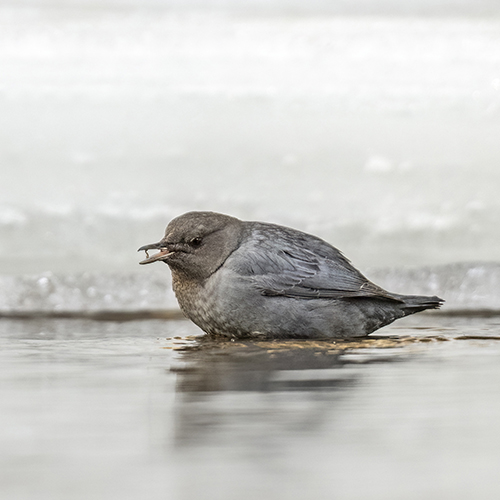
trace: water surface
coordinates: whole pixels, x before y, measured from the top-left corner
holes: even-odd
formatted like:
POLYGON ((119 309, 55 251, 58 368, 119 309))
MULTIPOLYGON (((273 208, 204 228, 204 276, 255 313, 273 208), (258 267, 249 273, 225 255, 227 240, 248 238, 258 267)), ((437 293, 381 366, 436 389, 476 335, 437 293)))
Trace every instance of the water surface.
POLYGON ((430 314, 409 318, 382 330, 377 338, 354 342, 212 342, 200 337, 199 330, 187 321, 102 322, 81 320, 1 320, 0 449, 0 483, 4 498, 29 499, 147 498, 152 499, 267 499, 332 498, 349 499, 494 498, 499 494, 498 471, 500 464, 500 391, 500 318, 456 318, 430 314))

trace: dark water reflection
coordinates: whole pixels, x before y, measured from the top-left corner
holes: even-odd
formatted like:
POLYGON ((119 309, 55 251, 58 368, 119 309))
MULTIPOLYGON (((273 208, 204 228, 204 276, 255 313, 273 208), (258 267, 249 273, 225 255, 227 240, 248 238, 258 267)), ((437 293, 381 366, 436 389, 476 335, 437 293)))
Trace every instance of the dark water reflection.
POLYGON ((214 342, 203 340, 185 349, 173 369, 177 375, 176 448, 179 461, 190 466, 180 470, 185 498, 196 498, 210 492, 211 498, 342 498, 468 498, 480 490, 486 499, 500 493, 496 476, 500 461, 500 433, 496 423, 500 415, 500 328, 497 320, 441 318, 431 327, 423 317, 408 326, 392 327, 389 336, 353 342, 214 342))
POLYGON ((278 426, 277 430, 282 436, 290 425, 294 432, 313 432, 333 409, 336 401, 360 382, 363 376, 363 365, 370 363, 389 363, 399 360, 404 354, 393 347, 409 342, 383 338, 354 342, 308 341, 273 341, 249 342, 201 339, 194 345, 186 347, 180 359, 181 363, 171 369, 178 374, 176 390, 183 394, 177 409, 176 437, 178 446, 193 443, 197 446, 202 442, 214 437, 213 432, 230 419, 243 419, 247 410, 253 427, 267 428, 271 422, 278 426), (217 405, 217 400, 226 402, 234 397, 234 406, 224 405, 220 411, 217 405), (355 353, 355 350, 370 349, 370 353, 355 353))
POLYGON ((354 342, 260 341, 248 342, 212 341, 200 337, 192 324, 182 321, 103 322, 60 320, 26 321, 0 321, 2 348, 0 352, 0 490, 4 498, 72 500, 93 498, 120 499, 303 499, 442 499, 497 498, 500 494, 498 471, 500 467, 500 318, 451 318, 423 315, 383 330, 384 336, 354 342))

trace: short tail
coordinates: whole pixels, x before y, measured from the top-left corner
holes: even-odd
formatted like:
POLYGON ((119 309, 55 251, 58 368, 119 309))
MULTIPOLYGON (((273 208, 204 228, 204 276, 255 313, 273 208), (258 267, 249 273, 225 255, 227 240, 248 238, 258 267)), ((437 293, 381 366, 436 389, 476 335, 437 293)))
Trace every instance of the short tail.
POLYGON ((425 310, 430 309, 439 309, 445 301, 437 296, 422 296, 406 295, 402 295, 398 297, 403 303, 400 308, 408 315, 425 310))

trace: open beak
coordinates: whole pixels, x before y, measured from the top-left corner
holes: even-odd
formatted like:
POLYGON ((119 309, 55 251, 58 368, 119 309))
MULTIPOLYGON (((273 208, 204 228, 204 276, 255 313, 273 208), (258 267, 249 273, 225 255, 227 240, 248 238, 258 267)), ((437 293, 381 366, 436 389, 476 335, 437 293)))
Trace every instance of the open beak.
POLYGON ((139 248, 138 251, 146 251, 146 258, 138 263, 142 265, 147 264, 161 260, 164 260, 165 257, 173 253, 174 252, 162 245, 162 241, 157 243, 145 245, 139 248), (159 252, 150 257, 147 250, 151 250, 156 248, 159 252))

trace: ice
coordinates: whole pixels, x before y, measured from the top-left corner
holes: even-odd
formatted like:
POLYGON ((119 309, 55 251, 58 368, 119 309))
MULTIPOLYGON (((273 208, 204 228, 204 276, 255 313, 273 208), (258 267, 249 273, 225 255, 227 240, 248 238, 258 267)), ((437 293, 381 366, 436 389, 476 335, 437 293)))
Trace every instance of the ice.
POLYGON ((368 276, 382 286, 392 291, 407 294, 437 295, 447 300, 442 310, 446 312, 467 312, 483 310, 500 313, 500 263, 460 263, 448 265, 425 268, 403 269, 381 269, 369 271, 368 276))
MULTIPOLYGON (((122 311, 129 312, 177 310, 178 306, 171 288, 170 275, 166 267, 159 265, 141 273, 126 273, 90 272, 71 274, 67 273, 59 274, 48 272, 40 275, 18 276, 0 276, 0 314, 27 313, 79 313, 101 311, 122 311)), ((478 311, 500 312, 500 264, 490 263, 462 263, 450 265, 416 268, 368 269, 367 276, 378 284, 396 293, 438 295, 446 300, 443 311, 452 313, 478 311)))
MULTIPOLYGON (((443 276, 461 276, 461 261, 467 270, 499 261, 500 109, 500 18, 493 16, 441 16, 447 5, 474 14, 497 11, 493 2, 375 2, 360 0, 349 5, 318 1, 306 7, 296 2, 245 3, 248 9, 235 2, 201 5, 191 2, 187 10, 178 2, 153 2, 157 8, 118 8, 114 1, 100 5, 74 2, 70 5, 23 2, 24 8, 0 3, 0 272, 4 278, 6 307, 49 308, 142 307, 137 248, 160 239, 169 220, 187 210, 216 210, 246 219, 274 222, 314 233, 338 247, 361 269, 413 269, 421 277, 431 268, 445 269, 443 276), (416 9, 430 16, 393 16, 394 12, 414 14, 416 9), (285 16, 275 14, 292 7, 285 16), (100 276, 113 276, 107 284, 100 276)), ((497 297, 488 274, 460 280, 465 295, 453 290, 451 303, 491 306, 497 297)), ((410 279, 402 291, 412 292, 410 279)))
MULTIPOLYGON (((500 234, 498 227, 500 208, 497 201, 471 193, 470 201, 439 200, 439 190, 430 198, 419 192, 416 186, 427 181, 415 173, 415 185, 399 185, 399 179, 381 177, 379 172, 372 178, 361 178, 351 187, 345 172, 338 172, 339 186, 333 186, 332 195, 325 193, 324 186, 311 184, 310 192, 300 194, 298 185, 288 185, 285 191, 269 193, 275 200, 274 205, 267 201, 259 203, 258 193, 254 196, 250 185, 247 194, 227 192, 222 199, 215 192, 212 200, 207 194, 197 199, 170 199, 168 204, 141 203, 137 200, 71 208, 44 206, 34 209, 17 209, 13 218, 12 207, 0 208, 0 273, 25 274, 47 271, 64 272, 104 271, 130 273, 139 270, 137 248, 160 240, 167 224, 173 217, 190 210, 215 210, 243 218, 283 224, 318 235, 343 251, 358 267, 417 266, 433 265, 464 261, 496 261, 500 253, 500 234)), ((450 189, 474 180, 457 172, 448 183, 450 189)), ((493 184, 483 188, 494 190, 493 184)))
POLYGON ((156 273, 146 272, 138 274, 88 272, 75 274, 64 273, 58 274, 47 272, 40 275, 8 276, 0 276, 0 314, 25 313, 77 313, 99 311, 125 311, 134 312, 178 309, 170 284, 170 277, 165 265, 162 273, 157 268, 156 273))

